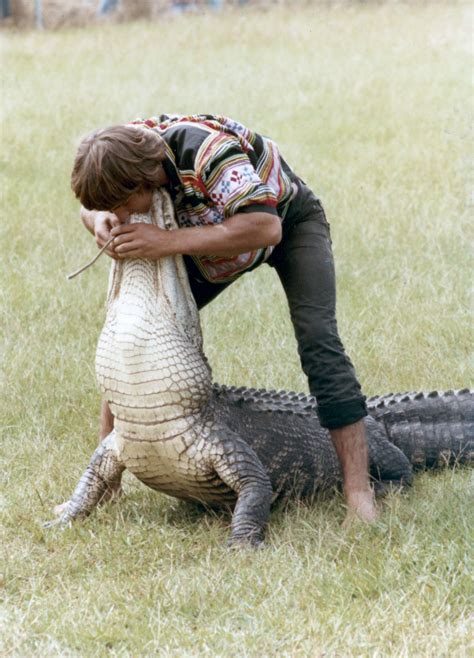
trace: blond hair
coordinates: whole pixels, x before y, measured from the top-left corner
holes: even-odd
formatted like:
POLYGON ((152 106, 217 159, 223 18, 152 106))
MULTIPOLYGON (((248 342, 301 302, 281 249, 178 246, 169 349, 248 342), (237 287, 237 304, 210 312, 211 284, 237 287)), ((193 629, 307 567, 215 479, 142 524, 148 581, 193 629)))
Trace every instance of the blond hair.
POLYGON ((89 210, 110 210, 124 203, 134 193, 143 189, 153 188, 157 183, 162 168, 161 164, 165 157, 165 145, 161 137, 154 130, 130 125, 119 125, 97 130, 84 137, 78 148, 71 177, 71 188, 84 207, 89 210))

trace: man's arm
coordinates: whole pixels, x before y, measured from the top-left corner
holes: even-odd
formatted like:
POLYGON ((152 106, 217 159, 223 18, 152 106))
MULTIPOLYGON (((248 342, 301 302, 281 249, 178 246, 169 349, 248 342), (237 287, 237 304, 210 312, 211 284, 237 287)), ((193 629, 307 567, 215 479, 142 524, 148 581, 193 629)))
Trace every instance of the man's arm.
POLYGON ((85 208, 82 205, 80 211, 80 216, 81 220, 85 227, 90 233, 94 235, 95 231, 95 220, 98 214, 98 211, 90 211, 85 208))
POLYGON ((168 231, 149 224, 141 224, 121 225, 111 230, 110 235, 115 235, 116 239, 113 244, 116 257, 123 258, 134 258, 141 257, 155 260, 165 256, 178 254, 199 255, 231 256, 278 244, 282 238, 281 221, 279 216, 264 212, 253 212, 249 213, 238 213, 219 224, 195 227, 189 227, 168 231))

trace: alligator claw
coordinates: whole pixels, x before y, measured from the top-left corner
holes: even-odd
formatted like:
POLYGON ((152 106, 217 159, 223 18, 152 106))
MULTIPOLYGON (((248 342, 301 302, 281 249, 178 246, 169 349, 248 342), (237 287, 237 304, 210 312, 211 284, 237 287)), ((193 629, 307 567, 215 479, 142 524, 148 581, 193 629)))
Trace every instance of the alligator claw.
POLYGON ((57 526, 61 529, 63 530, 67 527, 71 527, 71 523, 70 520, 64 520, 61 516, 57 518, 47 522, 42 523, 42 527, 46 529, 50 529, 57 526))
POLYGON ((227 547, 232 550, 250 549, 254 550, 255 549, 259 550, 264 548, 265 544, 264 540, 255 536, 246 537, 230 538, 227 543, 227 547))

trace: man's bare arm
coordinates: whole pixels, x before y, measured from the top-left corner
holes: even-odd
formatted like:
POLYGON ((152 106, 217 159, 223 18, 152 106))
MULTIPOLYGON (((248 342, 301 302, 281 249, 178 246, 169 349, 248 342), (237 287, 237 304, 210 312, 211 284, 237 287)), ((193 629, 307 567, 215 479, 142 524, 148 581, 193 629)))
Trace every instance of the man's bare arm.
POLYGON ((82 205, 80 211, 80 216, 81 220, 85 227, 90 233, 94 235, 95 230, 94 225, 95 227, 95 220, 97 216, 98 212, 96 211, 90 211, 85 208, 82 205))
POLYGON ((112 229, 111 234, 116 236, 113 246, 116 256, 123 258, 147 258, 155 260, 165 256, 178 254, 199 255, 231 256, 278 244, 281 239, 281 221, 278 216, 262 212, 236 214, 219 224, 194 227, 189 227, 168 231, 152 225, 142 223, 125 225, 112 229))

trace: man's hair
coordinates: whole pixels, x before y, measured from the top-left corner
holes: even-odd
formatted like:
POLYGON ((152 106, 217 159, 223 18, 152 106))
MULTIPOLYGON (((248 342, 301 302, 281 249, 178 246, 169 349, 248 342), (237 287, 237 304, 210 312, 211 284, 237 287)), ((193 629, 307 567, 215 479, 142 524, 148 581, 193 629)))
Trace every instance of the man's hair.
POLYGON ((165 144, 161 137, 154 131, 148 128, 136 127, 132 125, 119 125, 97 130, 85 136, 80 144, 77 152, 71 177, 71 188, 84 207, 89 210, 110 210, 124 203, 134 193, 144 188, 149 189, 157 183, 162 161, 165 157, 165 144))

